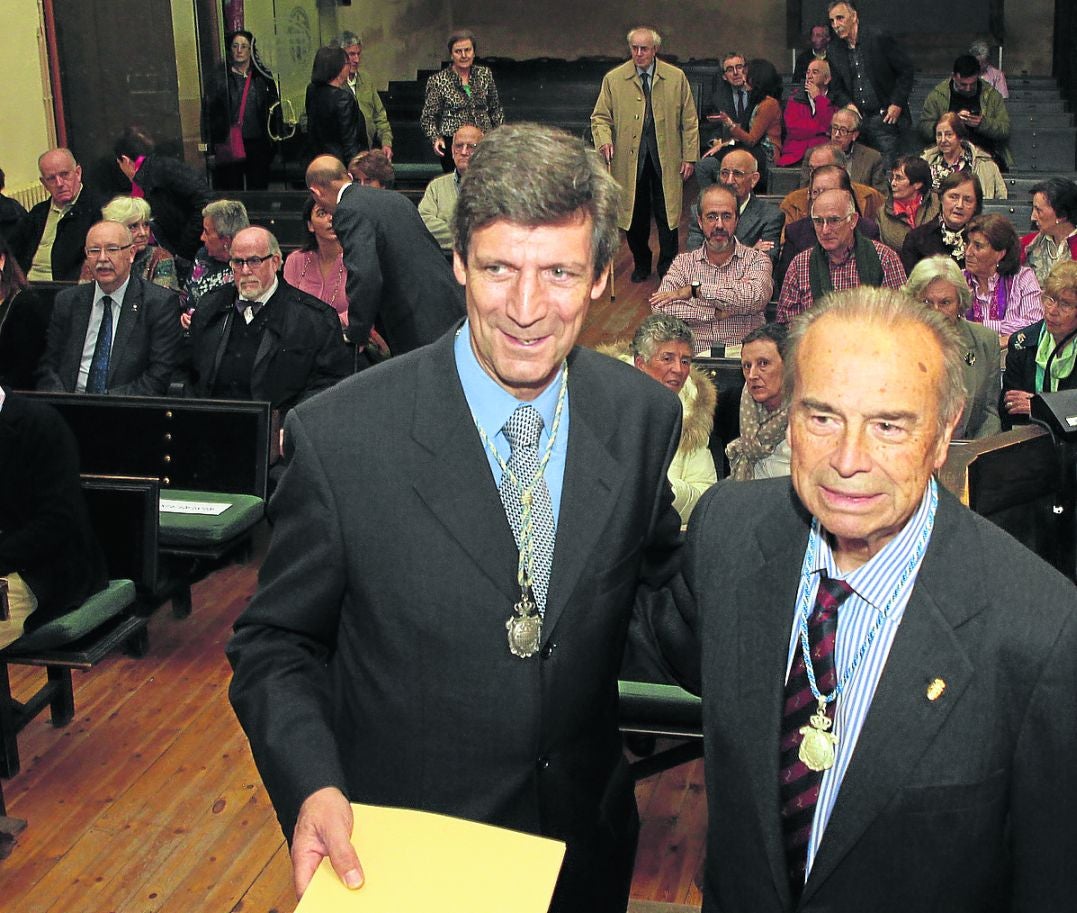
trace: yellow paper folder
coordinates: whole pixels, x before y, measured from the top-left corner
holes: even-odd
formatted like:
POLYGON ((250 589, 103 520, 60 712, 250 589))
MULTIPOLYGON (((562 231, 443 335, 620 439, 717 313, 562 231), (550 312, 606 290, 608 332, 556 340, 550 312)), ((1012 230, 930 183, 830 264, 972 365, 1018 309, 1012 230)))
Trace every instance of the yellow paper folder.
POLYGON ((296 913, 474 913, 547 913, 566 845, 558 841, 436 814, 405 809, 353 804, 354 824, 352 838, 366 877, 362 887, 353 891, 343 885, 325 858, 297 907, 296 913))

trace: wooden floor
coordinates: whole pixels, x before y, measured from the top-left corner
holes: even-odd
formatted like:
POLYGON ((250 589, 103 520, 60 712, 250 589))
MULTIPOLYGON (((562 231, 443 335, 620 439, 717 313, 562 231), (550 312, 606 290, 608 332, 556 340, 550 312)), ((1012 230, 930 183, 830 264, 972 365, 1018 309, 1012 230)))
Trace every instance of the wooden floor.
MULTIPOLYGON (((286 848, 244 738, 227 702, 229 668, 222 652, 232 624, 254 591, 257 562, 220 569, 194 588, 194 613, 184 621, 172 618, 167 605, 150 622, 150 650, 143 659, 112 655, 90 673, 75 673, 75 718, 66 728, 54 730, 43 713, 20 734, 21 772, 3 784, 10 814, 29 821, 10 857, 0 863, 0 909, 16 913, 191 913, 292 911, 295 905, 286 848)), ((701 762, 694 762, 641 783, 637 790, 643 830, 631 896, 638 899, 698 906, 702 899, 695 880, 701 870, 706 816, 701 762)), ((628 336, 647 312, 646 299, 657 282, 634 285, 627 280, 632 265, 625 249, 618 258, 617 299, 594 304, 581 340, 587 345, 628 336)), ((11 669, 13 693, 25 700, 44 672, 14 665, 11 669)))

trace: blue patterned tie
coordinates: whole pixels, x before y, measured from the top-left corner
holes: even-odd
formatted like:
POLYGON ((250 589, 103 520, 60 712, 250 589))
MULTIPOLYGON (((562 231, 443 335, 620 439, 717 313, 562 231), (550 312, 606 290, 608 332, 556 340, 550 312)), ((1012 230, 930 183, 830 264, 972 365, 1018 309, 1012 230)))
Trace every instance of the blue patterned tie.
POLYGON ((106 394, 108 390, 108 383, 109 365, 113 334, 113 325, 111 308, 112 300, 109 296, 104 296, 101 301, 103 311, 102 318, 88 374, 86 392, 96 394, 106 394))
POLYGON ((512 451, 506 465, 519 484, 514 484, 509 472, 503 474, 499 492, 518 547, 520 547, 522 506, 519 488, 532 489, 532 531, 533 549, 532 584, 536 606, 541 614, 545 609, 554 549, 555 529, 550 495, 544 477, 538 475, 540 459, 538 448, 540 436, 544 423, 538 411, 530 405, 522 405, 514 411, 502 429, 512 451))

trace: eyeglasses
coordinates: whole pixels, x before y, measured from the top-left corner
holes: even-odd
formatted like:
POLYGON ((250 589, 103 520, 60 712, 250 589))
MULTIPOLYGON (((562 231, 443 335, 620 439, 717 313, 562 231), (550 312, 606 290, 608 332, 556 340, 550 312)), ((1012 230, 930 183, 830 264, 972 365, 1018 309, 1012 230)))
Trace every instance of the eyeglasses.
POLYGON ((714 212, 710 212, 702 215, 702 219, 709 224, 715 224, 720 221, 725 222, 734 222, 736 219, 736 214, 729 212, 720 213, 714 212))
POLYGON ((234 271, 240 271, 245 267, 252 270, 260 267, 264 262, 273 258, 274 254, 268 254, 264 256, 254 256, 246 258, 230 258, 229 262, 234 271))
POLYGON ((844 216, 811 217, 811 221, 816 228, 821 228, 825 226, 830 228, 834 228, 850 219, 851 213, 844 216))
POLYGON ((1060 312, 1071 313, 1077 312, 1077 301, 1073 302, 1064 301, 1058 298, 1043 293, 1042 298, 1042 302, 1044 309, 1050 306, 1057 308, 1060 312))
POLYGON ((744 170, 725 168, 720 170, 719 175, 720 179, 734 179, 739 180, 745 177, 749 173, 744 170))
POLYGON ((477 147, 478 143, 453 143, 452 148, 453 152, 474 151, 477 147))
POLYGON ((837 125, 832 125, 829 132, 831 136, 845 136, 857 131, 855 128, 849 128, 837 125))
POLYGON ((104 254, 107 258, 112 259, 122 251, 132 247, 132 243, 120 246, 116 245, 111 245, 104 247, 94 247, 85 249, 86 257, 93 258, 97 258, 104 254))
POLYGON ((727 73, 738 72, 746 70, 746 64, 737 64, 735 65, 728 65, 724 67, 723 72, 727 73))

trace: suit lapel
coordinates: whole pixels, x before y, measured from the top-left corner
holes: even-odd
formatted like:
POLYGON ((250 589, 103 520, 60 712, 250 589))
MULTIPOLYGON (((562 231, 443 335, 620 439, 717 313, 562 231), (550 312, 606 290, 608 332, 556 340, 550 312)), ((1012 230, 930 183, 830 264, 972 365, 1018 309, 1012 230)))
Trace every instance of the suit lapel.
POLYGON ((129 281, 121 307, 114 309, 114 338, 110 356, 108 377, 110 386, 122 360, 135 323, 138 319, 142 304, 142 290, 141 281, 136 277, 132 276, 129 281))
POLYGON ((75 392, 93 304, 95 289, 95 283, 88 283, 79 287, 72 303, 69 341, 67 350, 68 356, 67 371, 68 377, 63 378, 65 388, 70 392, 75 392))
POLYGON ((972 579, 964 582, 962 601, 953 600, 952 569, 974 549, 953 519, 960 508, 951 497, 940 491, 940 506, 931 542, 878 685, 803 895, 806 901, 835 868, 876 817, 890 803, 938 733, 974 674, 974 666, 955 636, 955 629, 984 608, 988 601, 972 579), (936 677, 946 681, 945 699, 930 701, 926 694, 928 684, 936 677), (949 599, 939 600, 936 594, 949 594, 949 599))
POLYGON ((427 357, 418 362, 413 438, 429 455, 430 471, 416 473, 415 488, 436 518, 471 558, 474 563, 506 597, 505 618, 510 617, 512 604, 520 598, 517 580, 518 554, 510 527, 457 374, 453 350, 454 334, 449 333, 431 346, 427 357))
POLYGON ((262 331, 252 367, 251 387, 252 391, 265 391, 265 379, 271 357, 278 347, 279 340, 287 335, 284 331, 283 326, 288 317, 287 310, 290 302, 285 301, 283 280, 279 280, 278 288, 264 306, 269 308, 266 323, 262 331))

